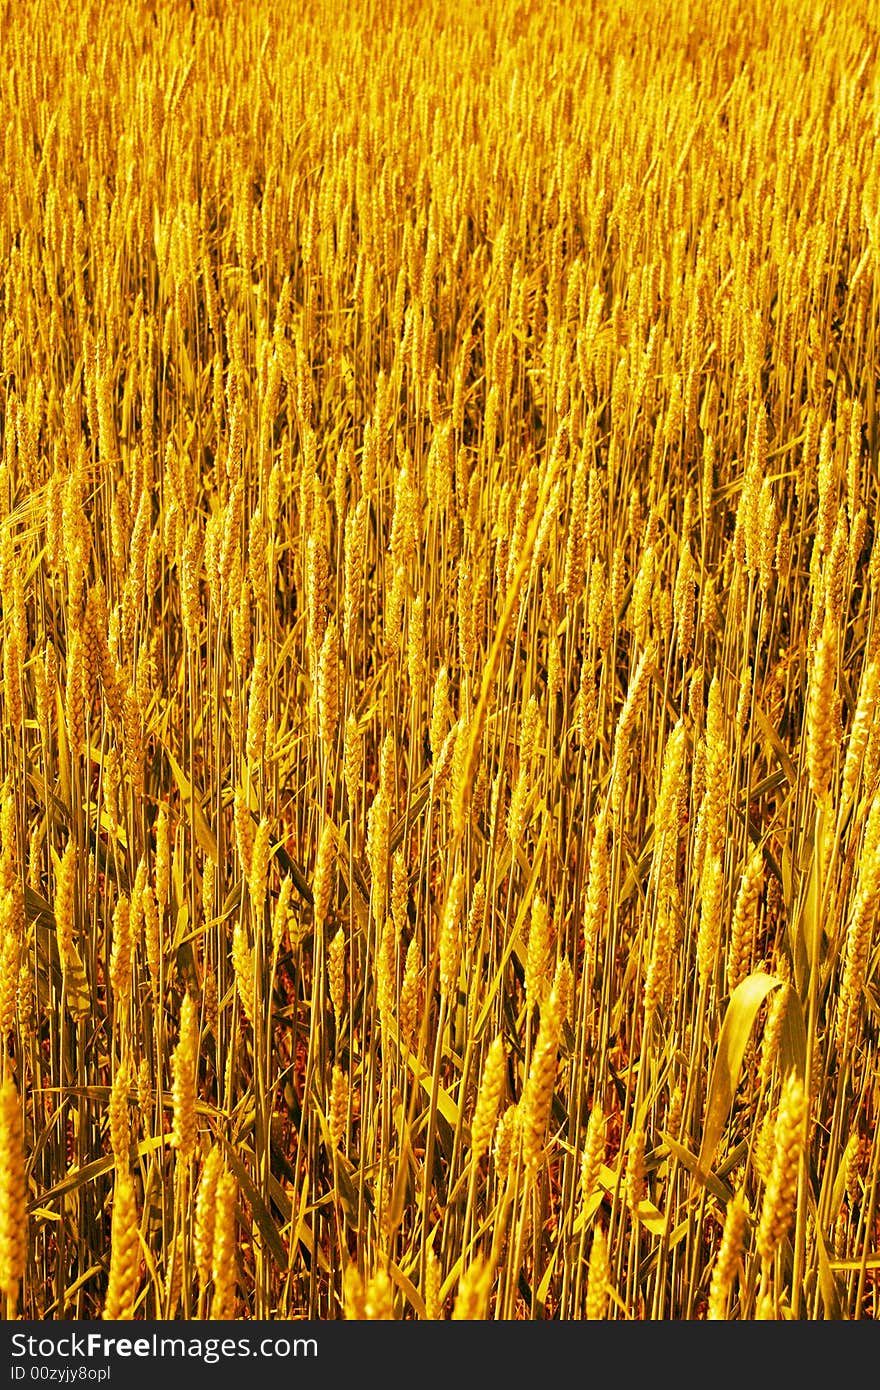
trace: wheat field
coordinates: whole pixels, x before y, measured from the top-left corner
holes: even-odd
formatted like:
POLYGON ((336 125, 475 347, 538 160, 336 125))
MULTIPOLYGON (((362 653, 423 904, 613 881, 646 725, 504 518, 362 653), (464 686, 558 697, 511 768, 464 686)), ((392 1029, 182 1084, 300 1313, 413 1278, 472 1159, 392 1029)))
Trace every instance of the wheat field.
POLYGON ((2 0, 0 251, 0 1035, 0 1286, 8 1319, 874 1319, 879 1308, 880 904, 880 421, 880 6, 872 0, 362 1, 200 0, 2 0))

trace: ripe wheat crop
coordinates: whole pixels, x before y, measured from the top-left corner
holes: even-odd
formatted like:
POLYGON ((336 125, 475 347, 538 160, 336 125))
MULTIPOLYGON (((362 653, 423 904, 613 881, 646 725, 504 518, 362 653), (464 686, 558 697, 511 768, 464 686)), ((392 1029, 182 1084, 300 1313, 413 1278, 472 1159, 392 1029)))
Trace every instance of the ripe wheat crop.
POLYGON ((880 9, 875 0, 587 0, 419 0, 0 2, 2 157, 0 167, 0 1285, 8 1318, 873 1319, 880 1295, 880 936, 880 420, 880 9))

